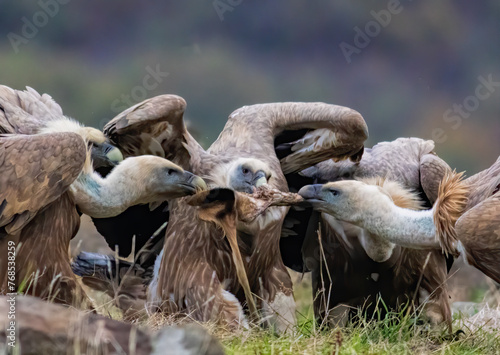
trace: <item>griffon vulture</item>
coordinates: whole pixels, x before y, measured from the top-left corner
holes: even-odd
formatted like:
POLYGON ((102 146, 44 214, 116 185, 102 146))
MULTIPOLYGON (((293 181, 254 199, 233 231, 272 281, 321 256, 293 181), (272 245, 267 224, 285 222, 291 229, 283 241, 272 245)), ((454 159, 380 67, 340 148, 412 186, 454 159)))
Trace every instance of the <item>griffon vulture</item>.
POLYGON ((397 207, 383 190, 359 181, 341 181, 319 185, 308 185, 298 192, 318 210, 331 215, 339 220, 348 222, 360 227, 381 239, 375 242, 383 248, 399 245, 414 249, 426 249, 433 248, 454 256, 463 251, 466 261, 500 283, 500 225, 499 221, 500 211, 499 202, 500 170, 500 158, 492 167, 462 182, 462 174, 447 173, 440 185, 436 202, 431 210, 417 212, 397 207))
POLYGON ((0 85, 0 133, 17 134, 25 134, 29 135, 41 133, 45 133, 64 132, 68 131, 80 134, 87 142, 91 148, 93 165, 95 169, 109 170, 123 159, 121 152, 110 144, 103 132, 91 127, 85 127, 76 121, 64 116, 61 107, 47 94, 40 95, 37 91, 29 87, 25 91, 15 90, 6 86, 0 85))
MULTIPOLYGON (((17 249, 15 283, 8 279, 8 260, 3 258, 0 272, 2 293, 18 289, 43 297, 50 297, 57 301, 70 304, 82 299, 69 263, 68 248, 70 239, 75 235, 79 225, 78 211, 97 217, 108 217, 121 213, 130 205, 146 203, 159 203, 167 199, 188 195, 206 186, 202 180, 165 159, 149 156, 126 159, 104 179, 93 170, 86 138, 90 131, 63 116, 53 121, 61 123, 43 130, 47 132, 53 128, 56 133, 43 133, 31 135, 5 135, 1 137, 0 162, 0 220, 2 249, 7 256, 7 248, 15 244, 17 249)), ((15 112, 19 116, 28 117, 23 112, 22 106, 4 105, 15 112)), ((2 117, 8 119, 15 117, 9 114, 2 117)), ((36 101, 31 101, 30 111, 34 106, 36 101)), ((19 105, 24 105, 23 100, 18 100, 19 105)))
MULTIPOLYGON (((427 249, 416 250, 398 245, 380 245, 371 241, 378 237, 342 219, 337 219, 326 213, 313 212, 309 209, 298 211, 291 210, 285 221, 284 236, 281 240, 281 250, 285 264, 300 272, 312 271, 315 314, 319 319, 335 323, 344 323, 347 319, 346 309, 350 309, 352 314, 356 313, 356 308, 363 307, 370 312, 374 311, 377 297, 381 296, 387 307, 394 308, 409 301, 416 306, 425 303, 424 314, 433 323, 445 322, 448 326, 452 323, 446 286, 447 268, 447 258, 439 250, 427 249), (320 232, 317 236, 318 224, 320 232)), ((366 183, 380 185, 372 188, 389 196, 397 206, 412 209, 431 208, 437 197, 439 182, 451 168, 434 153, 434 142, 415 138, 401 138, 391 142, 382 142, 366 150, 360 162, 343 161, 339 162, 325 161, 300 173, 312 183, 356 179, 369 179, 366 183)))
MULTIPOLYGON (((206 152, 186 130, 183 121, 185 101, 178 96, 164 95, 147 100, 128 109, 108 123, 104 131, 113 143, 121 149, 125 156, 152 154, 163 156, 203 177, 211 187, 226 187, 237 192, 251 193, 258 187, 264 185, 286 192, 288 187, 285 175, 296 173, 327 158, 360 160, 363 150, 363 144, 368 134, 366 125, 360 114, 348 108, 320 103, 280 103, 246 106, 232 113, 218 138, 206 152)), ((155 275, 150 287, 150 307, 169 313, 185 313, 200 321, 219 320, 234 326, 245 322, 241 303, 245 298, 238 280, 229 244, 221 229, 211 222, 201 220, 198 216, 198 208, 188 205, 183 198, 169 203, 169 218, 163 250, 155 265, 155 275)), ((251 291, 258 296, 257 306, 267 320, 279 330, 284 330, 296 322, 291 280, 280 258, 279 245, 281 226, 288 207, 271 207, 251 223, 237 222, 238 243, 248 274, 251 291)))

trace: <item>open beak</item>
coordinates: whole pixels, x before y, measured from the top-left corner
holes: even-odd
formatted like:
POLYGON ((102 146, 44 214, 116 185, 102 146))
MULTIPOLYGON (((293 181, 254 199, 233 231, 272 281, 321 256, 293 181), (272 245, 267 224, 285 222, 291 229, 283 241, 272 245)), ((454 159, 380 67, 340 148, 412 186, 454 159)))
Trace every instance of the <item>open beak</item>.
POLYGON ((257 188, 268 183, 265 173, 261 170, 259 170, 255 175, 253 180, 251 184, 257 188))
POLYGON ((112 168, 117 165, 123 160, 123 156, 120 150, 112 145, 107 143, 101 144, 93 144, 91 154, 94 169, 96 170, 100 168, 112 168))

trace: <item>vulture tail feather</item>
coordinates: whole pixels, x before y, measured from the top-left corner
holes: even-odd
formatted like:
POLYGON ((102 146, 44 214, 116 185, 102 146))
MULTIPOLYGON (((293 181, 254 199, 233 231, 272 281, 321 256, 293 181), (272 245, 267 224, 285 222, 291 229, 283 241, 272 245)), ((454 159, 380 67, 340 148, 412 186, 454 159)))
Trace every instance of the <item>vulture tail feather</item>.
POLYGON ((447 255, 452 255, 458 258, 459 254, 457 247, 458 240, 455 229, 455 224, 464 212, 467 204, 469 191, 464 181, 464 173, 458 173, 454 172, 447 173, 441 182, 438 191, 438 197, 434 206, 434 222, 436 229, 436 235, 443 251, 447 255))

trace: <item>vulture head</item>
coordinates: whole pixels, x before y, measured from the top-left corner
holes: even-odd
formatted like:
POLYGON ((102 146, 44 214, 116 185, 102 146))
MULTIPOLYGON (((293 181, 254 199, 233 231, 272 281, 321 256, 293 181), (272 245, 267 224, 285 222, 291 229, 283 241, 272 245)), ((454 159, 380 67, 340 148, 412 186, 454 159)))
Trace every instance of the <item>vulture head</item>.
POLYGON ((150 204, 151 209, 157 208, 158 204, 167 200, 195 194, 198 190, 205 190, 207 186, 203 179, 187 171, 168 160, 157 156, 143 155, 145 156, 131 157, 127 158, 119 164, 104 178, 95 172, 90 159, 86 159, 84 170, 71 186, 70 190, 81 212, 95 218, 108 218, 118 215, 131 206, 142 204, 150 204))
POLYGON ((170 161, 160 157, 146 155, 137 157, 130 157, 122 161, 105 180, 110 180, 110 182, 116 185, 122 184, 127 186, 142 185, 144 189, 140 202, 147 203, 158 201, 162 201, 194 194, 198 191, 208 189, 203 179, 187 171, 170 161))
POLYGON ((268 184, 272 174, 268 165, 260 160, 252 158, 240 158, 223 166, 219 174, 215 174, 218 178, 214 178, 214 182, 221 187, 227 187, 233 190, 251 194, 255 192, 257 188, 268 184))
POLYGON ((298 191, 299 195, 316 210, 329 214, 340 220, 358 225, 372 215, 381 211, 387 205, 392 205, 391 197, 382 190, 379 186, 367 184, 363 182, 354 180, 346 180, 328 183, 323 185, 319 184, 309 185, 305 186, 298 191))
POLYGON ((103 132, 95 128, 83 126, 78 122, 72 119, 63 116, 62 118, 47 123, 40 131, 42 133, 69 132, 73 132, 78 134, 86 141, 89 148, 90 148, 93 168, 102 175, 106 175, 109 171, 123 160, 123 156, 120 150, 109 143, 109 139, 105 136, 103 132))
POLYGON ((91 156, 93 164, 94 169, 102 175, 104 175, 123 160, 123 156, 120 150, 112 145, 105 141, 101 142, 89 140, 89 144, 91 148, 91 156))
POLYGON ((152 156, 140 156, 126 159, 122 164, 131 161, 136 165, 135 171, 140 175, 151 193, 155 195, 162 201, 169 199, 195 194, 198 190, 206 190, 207 186, 203 179, 183 169, 179 166, 163 158, 152 156))
POLYGON ((109 141, 100 130, 90 127, 79 127, 75 133, 79 133, 86 142, 91 152, 92 164, 95 171, 104 176, 108 173, 124 159, 120 150, 109 143, 109 141))

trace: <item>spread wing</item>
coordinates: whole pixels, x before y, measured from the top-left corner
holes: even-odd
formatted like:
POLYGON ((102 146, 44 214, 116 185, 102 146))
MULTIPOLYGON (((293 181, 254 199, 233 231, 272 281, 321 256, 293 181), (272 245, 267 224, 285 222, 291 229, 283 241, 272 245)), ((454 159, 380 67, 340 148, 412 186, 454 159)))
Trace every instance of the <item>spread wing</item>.
POLYGON ((47 94, 40 95, 37 91, 29 87, 25 91, 15 90, 6 86, 0 85, 0 133, 36 134, 45 122, 61 118, 63 114, 61 107, 47 94))
POLYGON ((233 156, 247 155, 266 162, 273 170, 280 169, 286 174, 297 172, 326 159, 332 158, 341 159, 350 157, 355 160, 359 160, 363 151, 363 144, 368 136, 368 131, 365 121, 359 113, 349 108, 322 103, 274 103, 245 106, 233 112, 230 116, 221 134, 208 151, 209 153, 233 156))
MULTIPOLYGON (((326 159, 341 159, 349 157, 353 160, 359 160, 363 152, 363 144, 369 134, 365 121, 359 113, 349 108, 322 103, 269 103, 242 107, 231 114, 220 136, 209 149, 208 153, 228 158, 245 157, 255 158, 266 163, 273 172, 269 183, 272 187, 282 190, 293 190, 294 185, 299 184, 301 179, 296 173, 326 159)), ((298 233, 307 233, 308 223, 300 223, 292 217, 295 211, 291 211, 291 217, 285 223, 283 232, 289 235, 280 245, 286 263, 298 270, 302 270, 302 263, 300 252, 301 235, 297 235, 296 227, 303 227, 298 233)), ((304 214, 298 213, 299 218, 305 218, 304 214)), ((318 227, 311 224, 311 231, 318 227)))
POLYGON ((458 238, 465 248, 468 262, 476 267, 497 282, 500 282, 500 193, 495 194, 466 212, 457 222, 455 226, 458 238))
POLYGON ((64 193, 79 174, 84 164, 86 156, 86 146, 83 140, 79 135, 72 133, 53 133, 54 134, 26 135, 8 135, 0 136, 0 201, 3 206, 0 210, 0 227, 5 227, 8 233, 16 232, 32 219, 40 209, 57 199, 60 195, 64 193))
POLYGON ((175 95, 161 95, 143 101, 129 108, 116 116, 104 128, 104 133, 126 156, 153 155, 164 157, 170 160, 186 169, 190 169, 189 162, 190 158, 189 154, 195 155, 203 150, 187 131, 183 119, 186 103, 184 99, 175 95), (188 153, 187 144, 191 148, 188 153))
MULTIPOLYGON (((194 166, 201 163, 202 156, 207 154, 187 130, 183 119, 186 103, 184 99, 175 95, 161 95, 146 100, 129 108, 116 116, 104 128, 104 134, 123 152, 124 156, 154 155, 166 158, 187 170, 198 173, 194 166)), ((112 218, 99 219, 93 218, 94 223, 99 231, 104 237, 112 249, 118 244, 120 256, 127 256, 132 251, 132 236, 136 237, 135 251, 140 250, 149 239, 168 219, 168 210, 166 202, 160 207, 151 212, 149 206, 133 206, 120 215, 112 218)))

